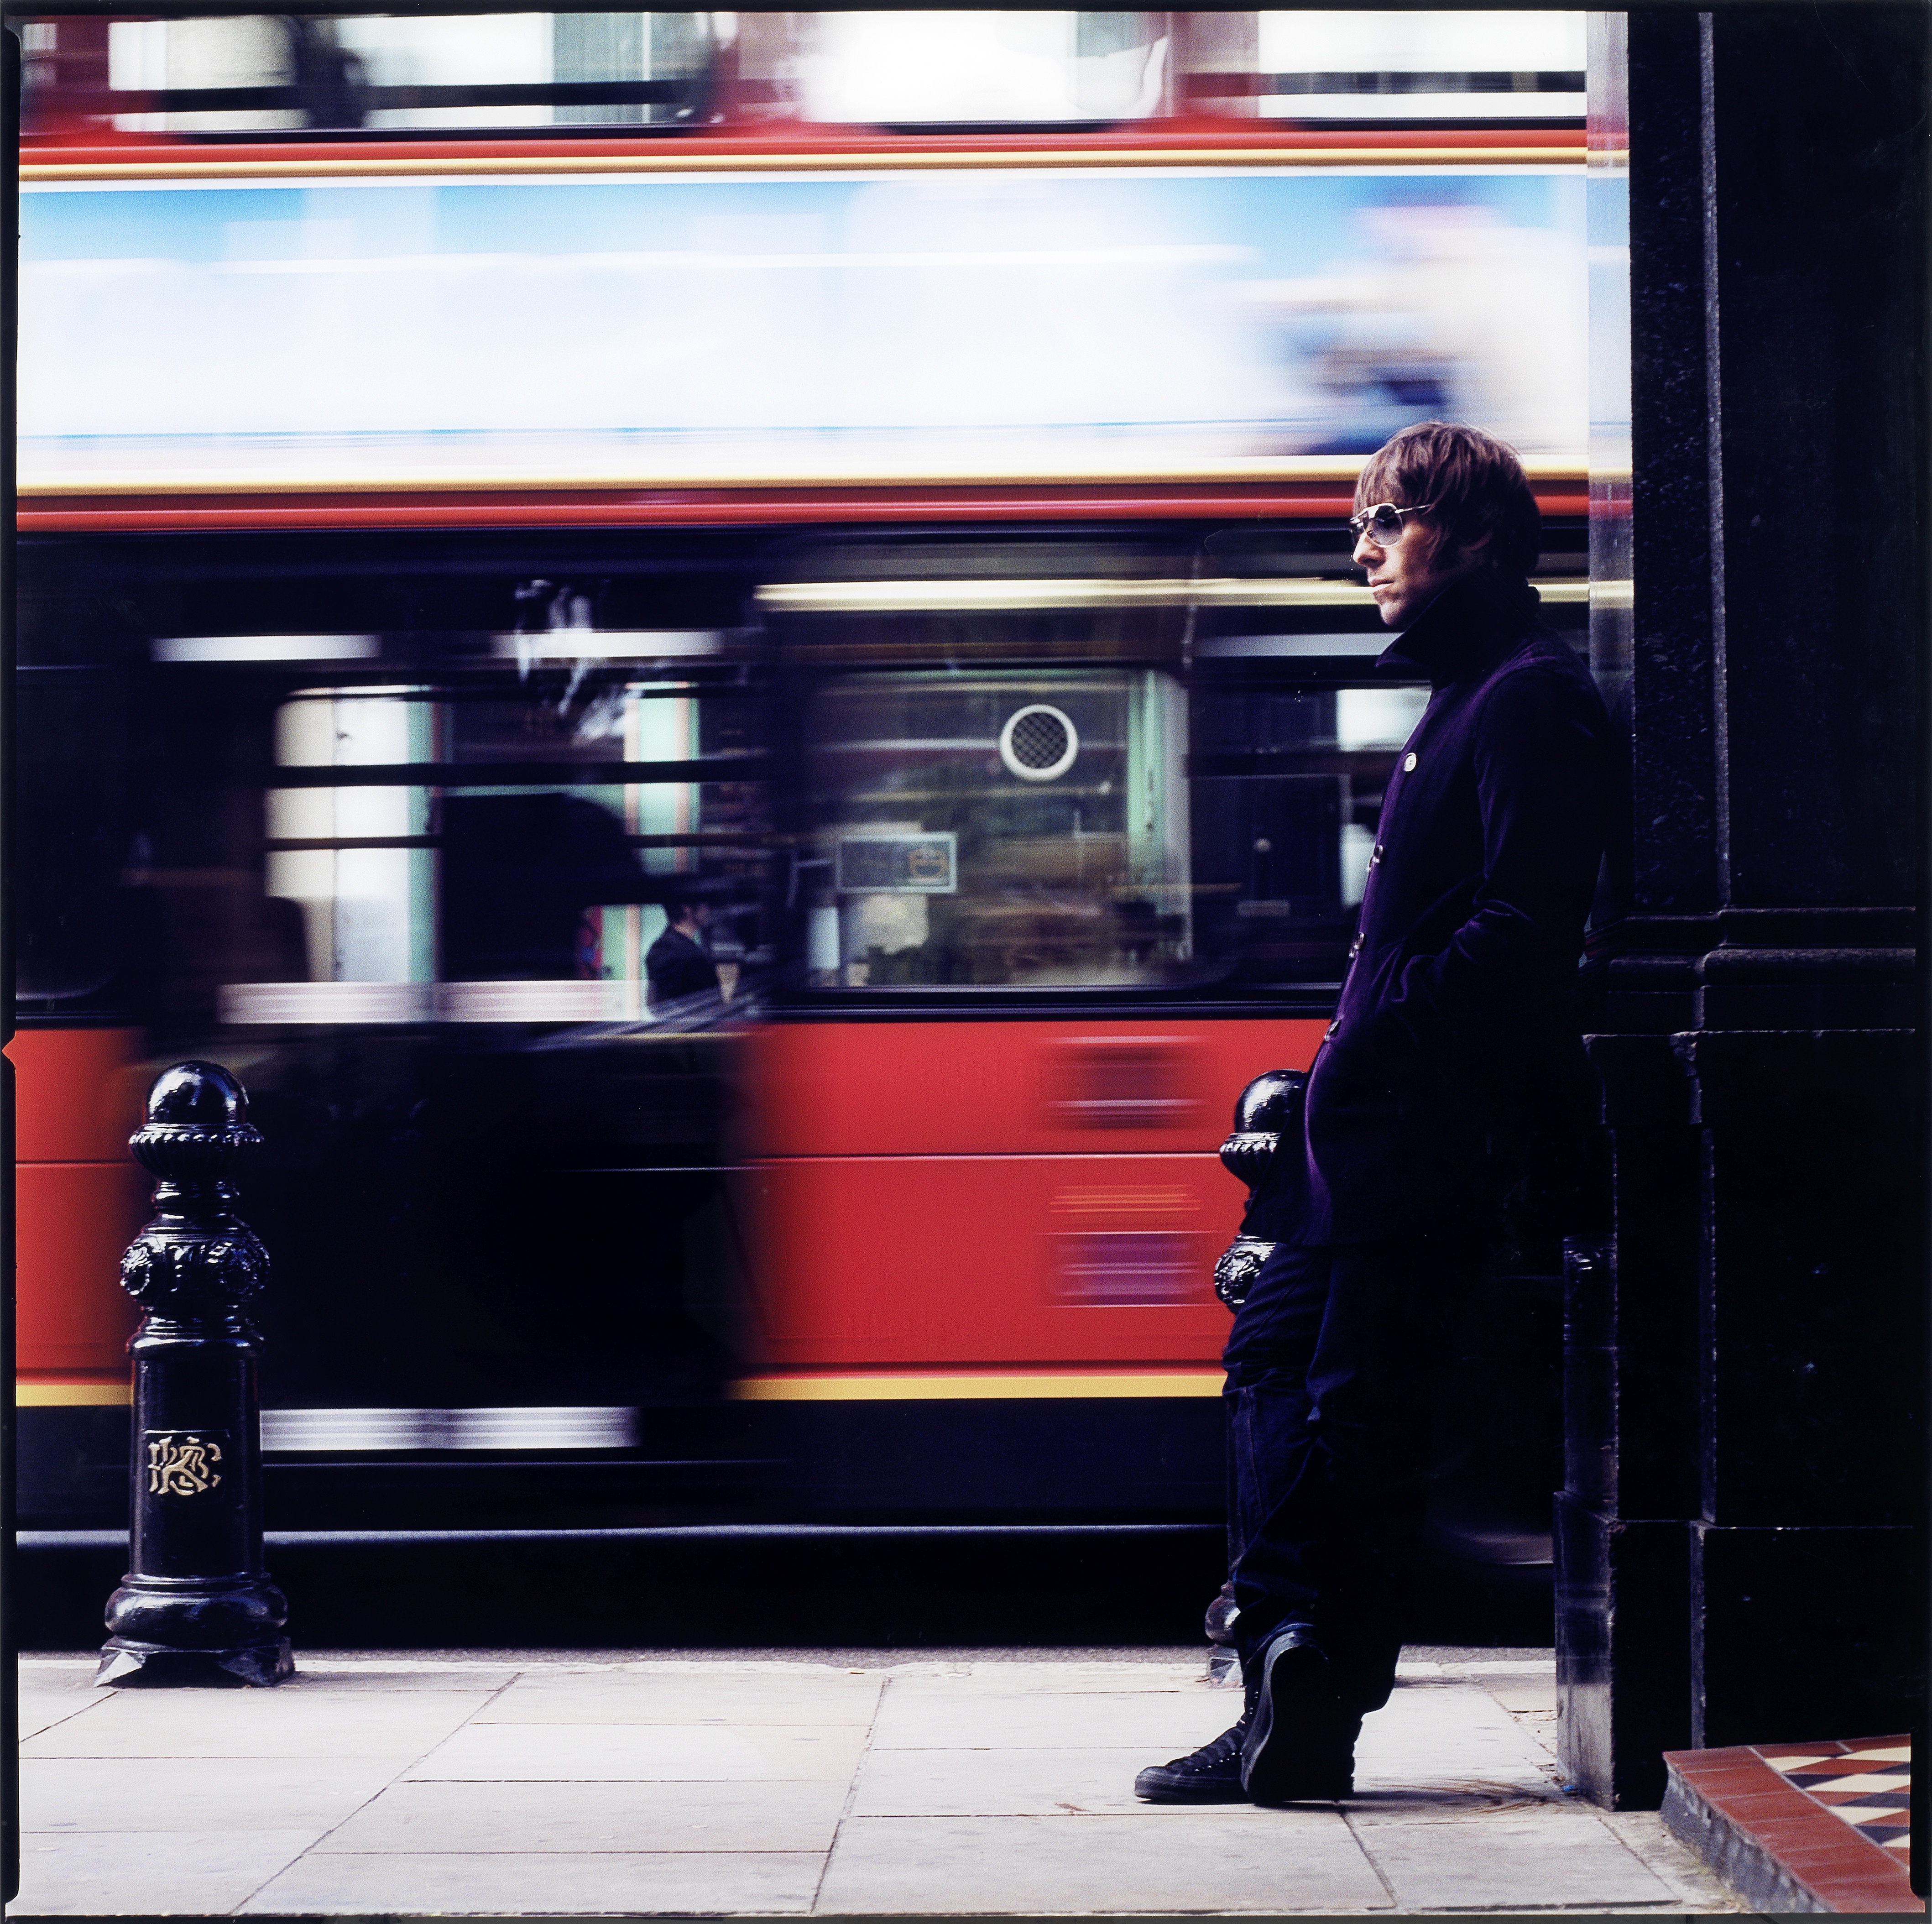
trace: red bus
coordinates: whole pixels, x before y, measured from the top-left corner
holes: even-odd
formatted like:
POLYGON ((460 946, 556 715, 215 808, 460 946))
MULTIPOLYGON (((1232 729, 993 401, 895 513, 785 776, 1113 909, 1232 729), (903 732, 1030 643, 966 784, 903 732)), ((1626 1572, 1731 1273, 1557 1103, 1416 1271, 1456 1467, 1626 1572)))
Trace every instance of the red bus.
MULTIPOLYGON (((1544 506, 1546 613, 1582 646, 1587 617, 1580 119, 1286 119, 1198 110, 1319 90, 1188 65, 1154 29, 1083 59, 1139 60, 1141 116, 998 128, 814 123, 740 48, 688 51, 670 78, 364 87, 358 125, 200 130, 222 88, 109 86, 107 23, 46 18, 26 33, 47 70, 23 161, 14 1007, 20 1521, 49 1529, 113 1524, 123 1514, 129 1306, 115 1273, 146 1198, 124 1144, 152 1075, 186 1055, 234 1067, 268 1146, 242 1202, 275 1265, 261 1309, 271 1526, 647 1524, 680 1517, 1211 1520, 1221 1504, 1216 1258, 1244 1199, 1215 1153, 1248 1079, 1309 1061, 1330 1008, 1388 766, 1426 693, 1376 670, 1383 641, 1342 530, 1361 455, 1406 419, 1473 413, 1514 433, 1544 506), (646 952, 688 905, 721 977, 717 991, 652 1004, 646 952), (601 88, 634 122, 395 129, 369 119, 531 102, 587 116, 601 88)), ((1499 1538, 1551 1488, 1543 1418, 1498 1432, 1471 1526, 1499 1538)), ((1530 1274, 1496 1279, 1489 1354, 1550 1343, 1555 1297, 1530 1274)), ((228 98, 232 116, 326 118, 315 61, 228 98)), ((322 71, 354 92, 348 32, 322 71)))

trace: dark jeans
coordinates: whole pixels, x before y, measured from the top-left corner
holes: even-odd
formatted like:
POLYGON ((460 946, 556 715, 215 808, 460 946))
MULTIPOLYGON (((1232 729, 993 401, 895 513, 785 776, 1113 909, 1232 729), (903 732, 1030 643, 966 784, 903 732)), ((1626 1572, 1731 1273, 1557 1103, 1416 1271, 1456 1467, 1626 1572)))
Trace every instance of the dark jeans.
POLYGON ((1422 1238, 1397 1242, 1276 1248, 1238 1314, 1224 1355, 1229 1447, 1231 1547, 1238 1643, 1245 1665, 1281 1624, 1309 1622, 1320 1631, 1352 1709, 1364 1713, 1387 1701, 1401 1644, 1405 1600, 1424 1522, 1434 1391, 1483 1244, 1462 1238, 1422 1238))

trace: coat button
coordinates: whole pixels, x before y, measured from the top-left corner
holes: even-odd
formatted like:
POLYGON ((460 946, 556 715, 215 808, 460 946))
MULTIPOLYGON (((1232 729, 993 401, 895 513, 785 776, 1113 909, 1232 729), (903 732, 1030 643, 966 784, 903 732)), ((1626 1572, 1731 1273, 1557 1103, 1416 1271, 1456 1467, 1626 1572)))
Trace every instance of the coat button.
POLYGON ((1418 756, 1414 752, 1412 751, 1405 755, 1402 764, 1404 773, 1414 770, 1418 763, 1418 756))
POLYGON ((1341 1019, 1338 1016, 1329 1023, 1324 1033, 1324 1039, 1334 1037, 1341 1025, 1341 1019))
POLYGON ((1373 848, 1369 865, 1371 868, 1378 865, 1382 858, 1384 851, 1382 845, 1378 843, 1373 848))
POLYGON ((1358 956, 1361 945, 1360 939, 1359 936, 1352 944, 1348 951, 1348 959, 1352 961, 1358 956))

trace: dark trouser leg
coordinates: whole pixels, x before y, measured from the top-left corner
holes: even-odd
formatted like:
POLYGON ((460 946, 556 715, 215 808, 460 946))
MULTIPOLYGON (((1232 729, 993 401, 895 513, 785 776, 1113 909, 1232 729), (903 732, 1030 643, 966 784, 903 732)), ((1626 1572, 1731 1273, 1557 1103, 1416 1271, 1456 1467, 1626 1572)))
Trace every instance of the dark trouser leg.
POLYGON ((1306 1435, 1311 1406, 1306 1382, 1328 1298, 1330 1251, 1328 1248, 1279 1245, 1255 1280, 1233 1325, 1222 1358, 1228 1372, 1223 1393, 1228 1433, 1230 1568, 1238 1573, 1246 1547, 1288 1490, 1290 1466, 1306 1435))
POLYGON ((1460 1240, 1420 1238, 1400 1243, 1280 1250, 1258 1277, 1226 1346, 1231 1448, 1242 1550, 1233 1570, 1240 1649, 1247 1662, 1282 1623, 1310 1622, 1322 1634, 1351 1708, 1366 1712, 1387 1700, 1400 1646, 1402 1607, 1424 1521, 1431 1386, 1479 1250, 1460 1240))

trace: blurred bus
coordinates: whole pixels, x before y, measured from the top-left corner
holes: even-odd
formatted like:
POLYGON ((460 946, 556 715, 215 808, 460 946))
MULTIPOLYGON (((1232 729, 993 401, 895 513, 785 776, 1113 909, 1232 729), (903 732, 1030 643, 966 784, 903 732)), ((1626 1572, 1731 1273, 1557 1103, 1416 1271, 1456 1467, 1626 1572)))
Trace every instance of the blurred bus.
MULTIPOLYGON (((648 1523, 683 1519, 1210 1520, 1221 1503, 1216 1257, 1244 1200, 1214 1154, 1247 1079, 1308 1061, 1331 1007, 1388 764, 1426 695, 1376 670, 1383 635, 1343 532, 1360 456, 1408 419, 1466 416, 1515 441, 1545 508, 1545 614, 1582 645, 1587 590, 1580 16, 1522 16, 1533 69, 1372 42, 1308 15, 528 15, 465 21, 28 19, 20 314, 15 1033, 21 1521, 108 1524, 124 1514, 129 1306, 115 1275, 146 1196, 124 1145, 152 1075, 185 1055, 224 1061, 247 1083, 268 1148, 242 1200, 274 1262, 262 1302, 268 1517, 278 1528, 648 1523), (682 905, 701 909, 719 990, 653 1005, 644 959, 682 905)), ((1478 1528, 1533 1538, 1552 1481, 1549 1408, 1532 1395, 1465 1478, 1478 1528)), ((1490 1367, 1553 1370, 1553 1297, 1528 1268, 1497 1280, 1490 1367)))

